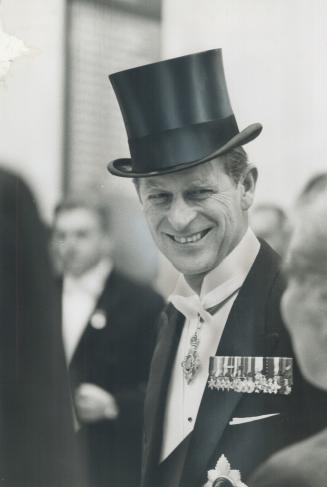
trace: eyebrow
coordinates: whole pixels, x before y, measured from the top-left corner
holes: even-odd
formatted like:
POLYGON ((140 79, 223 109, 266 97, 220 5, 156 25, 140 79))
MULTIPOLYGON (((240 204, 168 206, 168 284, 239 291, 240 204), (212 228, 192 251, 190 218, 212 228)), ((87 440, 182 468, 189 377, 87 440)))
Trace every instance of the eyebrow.
POLYGON ((199 188, 216 189, 216 186, 212 183, 208 181, 199 180, 197 181, 192 181, 188 188, 184 191, 187 191, 199 188))

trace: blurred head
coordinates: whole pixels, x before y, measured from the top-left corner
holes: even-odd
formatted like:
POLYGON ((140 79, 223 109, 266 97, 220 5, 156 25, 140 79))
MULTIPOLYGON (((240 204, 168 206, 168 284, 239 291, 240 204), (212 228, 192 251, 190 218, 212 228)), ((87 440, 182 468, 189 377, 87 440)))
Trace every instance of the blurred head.
POLYGON ((238 148, 225 155, 194 167, 175 173, 137 179, 136 184, 139 195, 151 233, 159 249, 185 277, 192 287, 198 288, 204 276, 219 264, 233 249, 239 242, 246 231, 248 224, 247 212, 253 201, 257 172, 255 167, 247 163, 247 156, 242 148, 238 148))
POLYGON ((105 257, 109 255, 110 251, 110 241, 108 235, 108 221, 107 210, 103 204, 95 200, 76 197, 71 197, 64 200, 58 204, 55 210, 53 228, 53 248, 57 262, 62 272, 76 277, 80 277, 99 263, 105 257))
POLYGON ((303 373, 313 384, 327 390, 327 369, 326 365, 327 347, 327 191, 323 191, 305 207, 301 206, 301 211, 295 219, 294 228, 286 261, 285 268, 288 279, 288 285, 282 300, 282 311, 288 329, 291 335, 295 351, 303 373))
POLYGON ((275 204, 264 204, 256 205, 250 213, 250 225, 257 237, 261 238, 267 242, 274 250, 282 256, 284 255, 287 247, 290 235, 290 229, 287 217, 283 209, 276 205, 275 204))
POLYGON ((314 175, 307 181, 299 195, 297 201, 297 206, 305 205, 309 203, 315 199, 320 193, 327 189, 327 172, 323 172, 314 175))

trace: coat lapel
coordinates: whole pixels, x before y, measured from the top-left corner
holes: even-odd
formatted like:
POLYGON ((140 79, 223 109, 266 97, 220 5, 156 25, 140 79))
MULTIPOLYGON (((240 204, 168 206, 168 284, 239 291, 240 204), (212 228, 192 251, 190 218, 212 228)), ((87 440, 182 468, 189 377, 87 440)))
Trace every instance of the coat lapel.
MULTIPOLYGON (((265 307, 270 288, 276 273, 276 269, 272 270, 266 261, 266 247, 260 249, 260 251, 254 264, 248 275, 230 312, 216 355, 245 356, 266 356, 272 352, 272 344, 278 342, 278 336, 274 332, 272 342, 269 330, 265 330, 265 307)), ((216 449, 232 416, 233 412, 245 394, 213 390, 206 387, 200 406, 187 457, 181 485, 193 485, 195 479, 201 477, 203 472, 215 466, 208 464, 216 449)))
POLYGON ((145 403, 144 434, 143 469, 143 485, 150 485, 149 479, 151 475, 152 469, 156 467, 159 461, 160 450, 162 438, 162 431, 164 411, 166 402, 166 397, 171 371, 182 330, 184 318, 172 305, 168 305, 162 313, 159 324, 160 330, 156 348, 153 356, 145 403))

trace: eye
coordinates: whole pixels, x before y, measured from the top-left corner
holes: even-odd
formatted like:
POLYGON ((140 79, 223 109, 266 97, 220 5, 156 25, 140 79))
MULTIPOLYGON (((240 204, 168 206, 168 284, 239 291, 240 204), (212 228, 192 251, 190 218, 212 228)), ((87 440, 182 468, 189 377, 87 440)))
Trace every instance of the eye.
POLYGON ((160 205, 161 204, 165 204, 169 202, 170 195, 168 194, 170 193, 161 192, 157 192, 159 193, 152 193, 147 197, 148 201, 154 204, 160 205))
POLYGON ((207 198, 213 194, 214 192, 212 189, 208 188, 200 188, 192 190, 191 190, 187 192, 187 196, 189 199, 198 200, 203 200, 207 198))

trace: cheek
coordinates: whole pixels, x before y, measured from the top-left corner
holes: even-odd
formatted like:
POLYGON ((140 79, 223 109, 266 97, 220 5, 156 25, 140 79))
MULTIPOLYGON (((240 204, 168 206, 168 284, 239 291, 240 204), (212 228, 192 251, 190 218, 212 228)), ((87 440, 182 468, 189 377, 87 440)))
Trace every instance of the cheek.
POLYGON ((207 204, 211 206, 210 207, 212 211, 215 211, 222 214, 227 214, 231 213, 231 210, 234 204, 234 199, 232 194, 230 193, 225 193, 223 194, 215 195, 211 195, 209 199, 208 197, 207 204))
POLYGON ((99 252, 99 242, 95 239, 92 239, 88 240, 80 241, 78 245, 75 246, 75 249, 76 253, 83 255, 91 255, 95 253, 99 252))
POLYGON ((144 211, 146 221, 150 230, 153 235, 156 233, 156 227, 157 229, 159 219, 155 211, 151 210, 152 209, 148 209, 144 211))
POLYGON ((157 212, 151 210, 149 211, 145 211, 144 209, 144 214, 146 222, 151 234, 152 238, 157 245, 159 245, 160 233, 160 223, 162 219, 158 216, 157 212))
POLYGON ((298 302, 296 293, 291 289, 287 288, 282 298, 281 305, 281 312, 287 328, 289 329, 290 333, 292 332, 297 323, 298 317, 298 302))
POLYGON ((147 223, 150 230, 153 236, 159 235, 160 233, 161 226, 165 221, 167 217, 168 212, 167 209, 163 208, 159 208, 148 205, 148 207, 144 208, 144 212, 147 223))
POLYGON ((241 213, 240 204, 235 198, 235 194, 228 193, 222 196, 220 195, 210 197, 210 201, 209 212, 214 215, 215 219, 225 223, 226 227, 232 231, 234 228, 238 227, 241 213))

